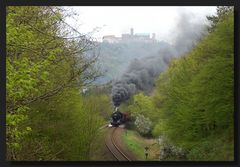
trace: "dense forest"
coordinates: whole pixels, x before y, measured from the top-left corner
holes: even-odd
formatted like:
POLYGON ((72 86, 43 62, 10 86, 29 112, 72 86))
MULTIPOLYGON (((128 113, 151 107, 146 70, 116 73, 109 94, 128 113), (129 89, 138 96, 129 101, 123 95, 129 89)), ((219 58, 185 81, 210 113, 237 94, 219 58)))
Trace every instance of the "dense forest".
POLYGON ((234 90, 233 83, 234 76, 233 75, 234 68, 233 61, 233 10, 229 7, 219 7, 217 16, 207 18, 213 22, 209 29, 209 33, 198 42, 198 43, 191 51, 180 58, 173 59, 170 63, 168 69, 161 73, 156 82, 156 86, 151 96, 145 96, 141 93, 134 96, 128 108, 131 112, 149 119, 144 127, 151 126, 144 132, 161 138, 162 144, 160 148, 163 154, 162 159, 167 160, 233 160, 234 141, 233 124, 234 109, 233 90, 234 90))
POLYGON ((8 7, 7 10, 7 110, 7 160, 86 160, 90 158, 90 151, 91 145, 96 138, 99 127, 104 124, 104 119, 99 113, 110 111, 110 101, 108 97, 100 94, 94 95, 93 94, 83 95, 81 89, 93 81, 99 76, 99 72, 93 67, 97 59, 96 55, 86 57, 82 56, 85 51, 94 47, 94 42, 89 38, 80 34, 73 28, 67 24, 64 20, 73 15, 70 11, 65 11, 59 7, 8 7))
MULTIPOLYGON (((67 17, 72 17, 74 13, 60 7, 32 7, 7 7, 7 22, 6 26, 7 44, 6 70, 7 74, 6 86, 7 92, 6 102, 7 160, 92 160, 91 155, 99 145, 104 145, 101 140, 105 134, 98 129, 108 123, 113 107, 111 93, 112 84, 93 85, 92 83, 103 83, 116 77, 118 72, 126 68, 129 64, 119 67, 120 64, 130 60, 128 55, 132 55, 131 59, 136 57, 141 58, 153 54, 161 54, 161 48, 168 47, 174 47, 162 42, 151 45, 142 46, 141 42, 130 47, 124 44, 111 44, 95 42, 92 37, 79 32, 65 21, 67 17), (105 63, 104 70, 111 70, 106 73, 99 70, 98 63, 105 63), (102 50, 99 54, 95 52, 100 46, 102 50), (96 80, 102 76, 106 77, 102 80, 96 80), (81 91, 88 86, 87 92, 81 91)), ((160 160, 234 160, 234 130, 233 123, 234 101, 233 70, 234 66, 233 31, 233 7, 217 7, 217 15, 206 17, 212 23, 208 27, 208 32, 201 37, 191 50, 178 57, 173 56, 165 62, 166 68, 164 67, 154 80, 153 89, 149 92, 137 91, 126 101, 121 104, 120 110, 130 112, 133 119, 126 128, 135 130, 145 138, 152 138, 161 140, 159 150, 161 156, 160 160)))

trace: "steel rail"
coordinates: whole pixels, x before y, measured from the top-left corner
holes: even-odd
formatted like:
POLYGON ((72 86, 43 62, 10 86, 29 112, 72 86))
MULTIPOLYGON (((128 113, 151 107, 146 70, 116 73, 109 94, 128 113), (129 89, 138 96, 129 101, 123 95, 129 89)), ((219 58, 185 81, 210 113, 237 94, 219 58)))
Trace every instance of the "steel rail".
MULTIPOLYGON (((116 148, 114 149, 118 151, 117 152, 121 154, 127 161, 131 161, 131 159, 125 154, 120 150, 119 146, 117 146, 115 138, 115 133, 117 129, 118 128, 114 128, 110 135, 112 136, 110 136, 112 145, 116 148)), ((123 159, 119 158, 118 154, 117 156, 116 154, 108 145, 105 141, 105 145, 106 145, 108 149, 117 160, 120 161, 123 159)))

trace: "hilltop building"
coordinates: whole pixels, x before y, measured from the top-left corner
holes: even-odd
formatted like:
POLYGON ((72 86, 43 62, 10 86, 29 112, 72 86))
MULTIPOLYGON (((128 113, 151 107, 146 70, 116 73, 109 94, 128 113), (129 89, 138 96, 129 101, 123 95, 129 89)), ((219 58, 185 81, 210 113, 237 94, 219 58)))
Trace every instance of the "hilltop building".
POLYGON ((122 34, 121 37, 117 37, 113 35, 109 35, 103 36, 103 42, 114 43, 125 42, 123 43, 132 42, 149 42, 147 43, 157 42, 156 38, 156 34, 154 32, 150 38, 150 34, 146 33, 138 33, 134 34, 134 30, 132 27, 130 30, 130 34, 122 34))
POLYGON ((103 42, 114 43, 120 42, 121 38, 117 37, 116 37, 113 35, 105 35, 107 36, 103 36, 103 42))

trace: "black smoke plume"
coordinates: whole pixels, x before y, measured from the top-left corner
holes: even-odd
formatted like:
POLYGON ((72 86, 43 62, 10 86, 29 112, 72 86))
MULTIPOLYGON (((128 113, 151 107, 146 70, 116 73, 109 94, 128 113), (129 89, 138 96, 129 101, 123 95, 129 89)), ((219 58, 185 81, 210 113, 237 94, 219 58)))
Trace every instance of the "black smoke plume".
POLYGON ((114 106, 118 107, 121 103, 127 100, 134 94, 138 91, 142 91, 146 93, 146 94, 150 93, 154 85, 154 80, 160 73, 166 69, 169 63, 173 57, 179 56, 185 53, 191 49, 195 45, 197 41, 204 32, 204 24, 201 22, 193 22, 191 17, 185 13, 181 13, 180 16, 179 22, 176 24, 174 45, 166 45, 166 47, 162 49, 157 53, 153 55, 139 59, 134 59, 130 64, 128 68, 121 78, 113 82, 112 89, 112 99, 114 106))

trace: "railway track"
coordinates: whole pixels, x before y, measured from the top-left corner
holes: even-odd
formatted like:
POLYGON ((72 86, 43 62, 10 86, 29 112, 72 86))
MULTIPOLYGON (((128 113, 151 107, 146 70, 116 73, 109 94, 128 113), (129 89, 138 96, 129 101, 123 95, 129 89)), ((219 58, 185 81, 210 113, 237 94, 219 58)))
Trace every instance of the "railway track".
POLYGON ((116 136, 115 134, 118 128, 112 128, 111 131, 105 141, 105 143, 108 149, 118 162, 119 161, 131 161, 131 160, 128 155, 127 155, 121 150, 116 141, 116 136))

